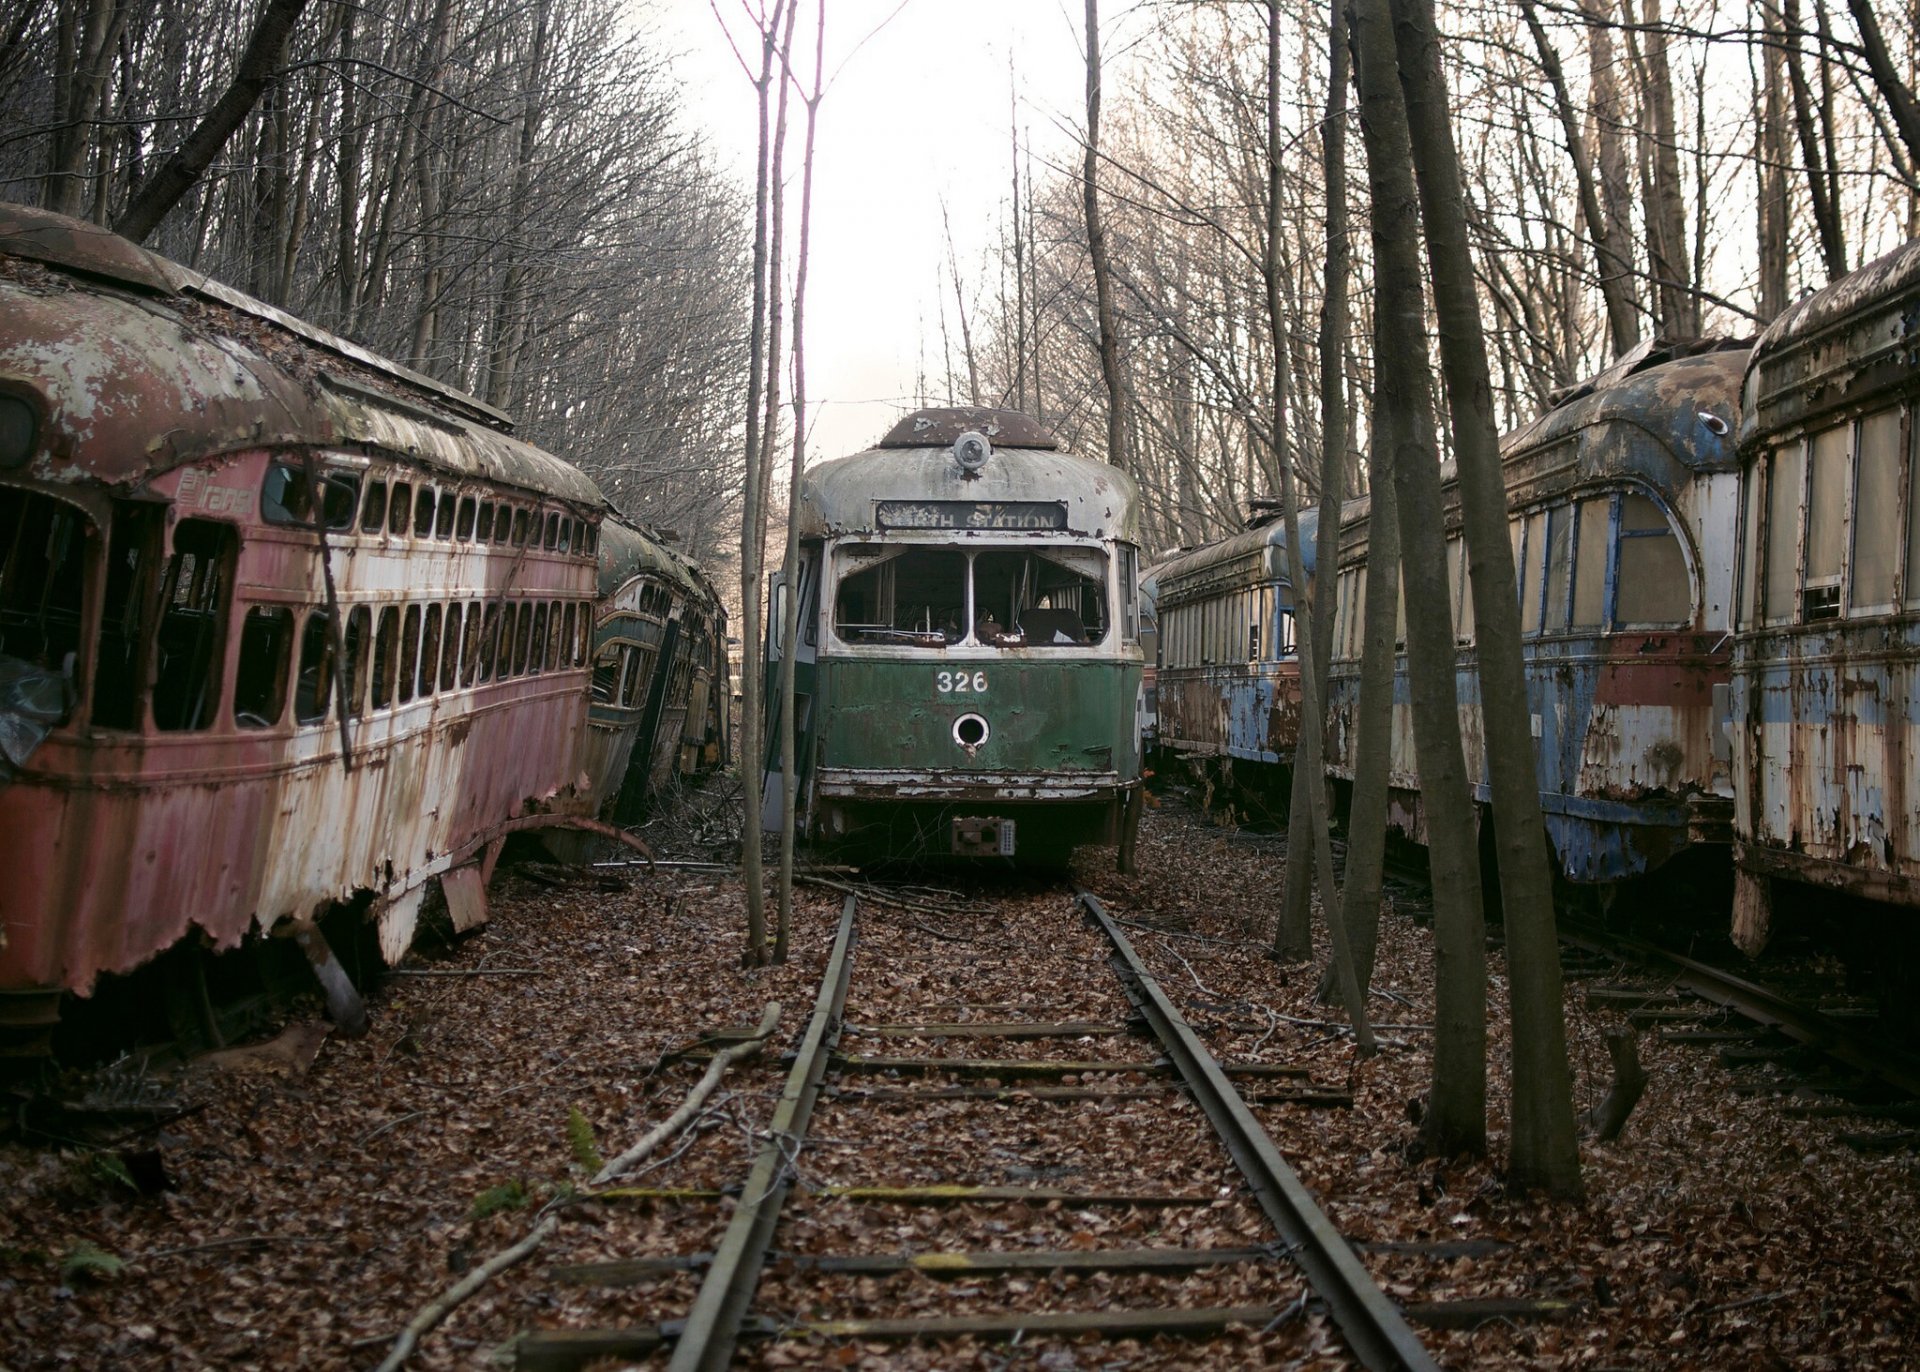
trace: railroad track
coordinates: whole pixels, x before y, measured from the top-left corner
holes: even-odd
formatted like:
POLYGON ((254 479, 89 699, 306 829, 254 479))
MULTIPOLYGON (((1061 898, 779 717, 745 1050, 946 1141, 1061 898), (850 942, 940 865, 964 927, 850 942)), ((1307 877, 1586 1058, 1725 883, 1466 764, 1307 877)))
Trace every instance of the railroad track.
MULTIPOLYGON (((1659 1033, 1664 1040, 1717 1050, 1723 1064, 1739 1074, 1764 1066, 1778 1069, 1772 1078, 1739 1077, 1735 1089, 1755 1094, 1790 1089, 1810 1099, 1792 1108, 1798 1113, 1883 1119, 1920 1127, 1920 1070, 1913 1058, 1872 1040, 1849 1025, 1752 980, 1650 942, 1572 922, 1562 922, 1563 963, 1569 980, 1585 982, 1584 996, 1589 1006, 1621 1010, 1635 1028, 1659 1033)), ((1920 1134, 1909 1128, 1892 1134, 1842 1132, 1843 1141, 1866 1150, 1920 1145, 1920 1134)))
MULTIPOLYGON (((550 1269, 547 1279, 560 1285, 633 1287, 700 1279, 685 1316, 643 1323, 526 1331, 516 1343, 516 1366, 536 1372, 575 1368, 599 1358, 664 1359, 672 1369, 720 1368, 752 1350, 785 1347, 806 1361, 852 1345, 969 1339, 977 1343, 1101 1339, 1226 1339, 1217 1361, 1330 1352, 1372 1369, 1436 1367, 1411 1324, 1471 1325, 1489 1318, 1552 1316, 1537 1303, 1438 1302, 1400 1306, 1372 1281, 1360 1257, 1366 1248, 1452 1259, 1485 1243, 1349 1244, 1320 1210, 1254 1116, 1249 1103, 1327 1106, 1340 1098, 1295 1067, 1217 1062, 1096 897, 1079 891, 1044 934, 1113 973, 1045 991, 1045 1004, 1009 992, 1021 970, 1000 955, 950 956, 938 977, 911 969, 929 948, 902 924, 862 920, 858 897, 847 897, 817 999, 725 1231, 709 1253, 648 1253, 550 1269), (868 1140, 893 1138, 889 1174, 874 1176, 868 1140), (1090 1161, 1120 1180, 1084 1176, 1090 1161)), ((721 1201, 720 1192, 625 1189, 624 1200, 674 1205, 721 1201)), ((922 1352, 943 1366, 964 1356, 944 1342, 922 1352)), ((1179 1364, 1210 1361, 1207 1347, 1182 1347, 1179 1364)), ((746 1033, 709 1036, 707 1053, 746 1033)))

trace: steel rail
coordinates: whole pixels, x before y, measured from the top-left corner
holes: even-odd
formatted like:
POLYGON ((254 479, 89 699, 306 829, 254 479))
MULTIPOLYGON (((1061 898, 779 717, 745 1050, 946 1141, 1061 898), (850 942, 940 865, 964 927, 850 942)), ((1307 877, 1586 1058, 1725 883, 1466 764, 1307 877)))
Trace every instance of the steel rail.
POLYGON ((1078 888, 1077 901, 1106 934, 1117 951, 1116 969, 1164 1048, 1221 1137, 1265 1213, 1277 1228, 1314 1291, 1323 1299, 1354 1354, 1371 1372, 1438 1372, 1438 1365, 1393 1302, 1374 1282, 1349 1245, 1319 1207, 1230 1082, 1224 1070, 1172 1004, 1097 897, 1078 888))
POLYGON ((850 974, 856 900, 851 894, 845 900, 841 920, 816 1004, 763 1144, 722 1241, 678 1335, 668 1372, 718 1372, 729 1364, 747 1316, 792 1177, 793 1153, 799 1149, 840 1032, 850 974))
POLYGON ((1615 956, 1623 954, 1647 963, 1666 963, 1680 972, 1672 984, 1766 1027, 1776 1029, 1844 1064, 1871 1075, 1906 1094, 1920 1097, 1920 1071, 1866 1044, 1844 1026, 1817 1011, 1799 1005, 1766 988, 1725 971, 1639 939, 1607 933, 1583 924, 1562 929, 1564 943, 1615 956))

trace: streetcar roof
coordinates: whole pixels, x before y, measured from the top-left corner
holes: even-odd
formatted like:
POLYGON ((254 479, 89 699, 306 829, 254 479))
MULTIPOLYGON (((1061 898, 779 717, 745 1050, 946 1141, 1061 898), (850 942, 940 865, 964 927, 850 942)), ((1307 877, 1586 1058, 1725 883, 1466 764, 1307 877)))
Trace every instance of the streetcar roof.
POLYGON ((610 597, 625 583, 639 576, 650 574, 695 593, 698 589, 687 575, 682 564, 670 555, 664 545, 646 531, 611 515, 603 521, 600 532, 598 593, 602 599, 610 597))
MULTIPOLYGON (((1225 579, 1291 584, 1291 575, 1284 518, 1276 518, 1241 532, 1179 554, 1158 565, 1153 571, 1156 598, 1169 605, 1217 590, 1225 579)), ((1309 508, 1299 511, 1302 561, 1309 576, 1314 573, 1319 509, 1309 508)))
POLYGON ((1840 406, 1867 401, 1876 394, 1911 387, 1913 347, 1912 313, 1920 291, 1920 239, 1915 239, 1793 304, 1766 329, 1756 346, 1746 381, 1740 439, 1742 447, 1840 406))
POLYGON ((909 527, 904 520, 889 525, 886 508, 912 507, 965 521, 968 511, 979 511, 983 524, 942 528, 949 535, 992 537, 1046 526, 1062 533, 1139 543, 1138 491, 1132 478, 1114 466, 1053 448, 996 447, 975 472, 964 471, 950 446, 878 447, 810 467, 801 483, 798 513, 800 536, 818 538, 909 527), (1041 507, 1061 509, 1058 521, 1049 526, 994 522, 1000 511, 1012 518, 1041 507))
POLYGON ((1501 447, 1510 493, 1516 482, 1515 468, 1542 451, 1577 441, 1577 471, 1561 474, 1574 480, 1638 473, 1662 488, 1683 483, 1691 473, 1732 469, 1735 459, 1733 430, 1738 426, 1741 379, 1751 352, 1745 342, 1709 339, 1653 345, 1637 350, 1577 388, 1562 403, 1502 438, 1501 447), (1685 470, 1673 469, 1676 457, 1685 470))
POLYGON ((219 454, 282 444, 348 447, 380 451, 470 476, 594 506, 606 503, 593 482, 569 463, 506 434, 509 418, 494 408, 90 224, 28 207, 0 204, 0 382, 38 397, 47 426, 27 471, 46 481, 127 483, 219 454))

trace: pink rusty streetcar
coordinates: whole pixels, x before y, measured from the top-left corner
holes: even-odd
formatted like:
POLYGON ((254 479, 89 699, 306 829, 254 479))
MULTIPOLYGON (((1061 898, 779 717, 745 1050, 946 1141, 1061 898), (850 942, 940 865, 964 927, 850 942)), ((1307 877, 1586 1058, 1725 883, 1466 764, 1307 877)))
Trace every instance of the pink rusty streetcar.
POLYGON ((314 962, 337 1018, 353 1019, 359 1006, 316 921, 342 909, 371 922, 386 960, 407 949, 429 879, 440 879, 456 927, 485 919, 485 879, 508 831, 553 824, 588 826, 619 778, 585 764, 603 497, 573 466, 509 436, 502 413, 89 225, 36 211, 0 206, 0 838, 9 872, 0 886, 0 1024, 14 1046, 46 1037, 64 991, 87 994, 102 974, 129 972, 192 934, 227 949, 257 932, 292 934, 314 962))

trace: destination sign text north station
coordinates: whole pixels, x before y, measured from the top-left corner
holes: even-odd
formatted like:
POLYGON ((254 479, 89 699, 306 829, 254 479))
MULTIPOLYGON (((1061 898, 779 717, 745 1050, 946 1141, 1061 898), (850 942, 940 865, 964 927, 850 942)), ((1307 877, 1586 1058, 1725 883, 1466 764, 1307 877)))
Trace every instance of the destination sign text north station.
POLYGON ((1063 530, 1067 529, 1067 512, 1063 502, 989 502, 932 500, 928 501, 876 501, 877 525, 883 529, 973 530, 1063 530))

